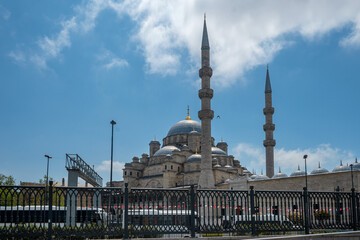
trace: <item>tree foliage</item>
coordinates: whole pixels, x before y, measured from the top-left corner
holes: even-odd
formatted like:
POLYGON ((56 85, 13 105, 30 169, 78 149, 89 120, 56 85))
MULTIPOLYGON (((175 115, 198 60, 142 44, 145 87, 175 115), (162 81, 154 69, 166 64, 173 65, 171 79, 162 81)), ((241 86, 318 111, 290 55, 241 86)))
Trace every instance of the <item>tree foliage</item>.
POLYGON ((10 176, 5 176, 4 174, 0 174, 0 185, 15 185, 15 180, 13 176, 9 175, 10 176))

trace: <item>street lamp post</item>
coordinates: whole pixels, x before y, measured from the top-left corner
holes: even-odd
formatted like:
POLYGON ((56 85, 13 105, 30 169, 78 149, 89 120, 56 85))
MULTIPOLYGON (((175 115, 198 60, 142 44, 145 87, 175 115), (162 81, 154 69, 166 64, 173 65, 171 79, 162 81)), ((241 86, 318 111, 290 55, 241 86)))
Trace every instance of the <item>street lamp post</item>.
POLYGON ((113 135, 114 125, 117 123, 113 120, 109 123, 112 125, 112 129, 111 144, 111 162, 110 177, 110 187, 112 187, 113 186, 112 181, 113 165, 113 135))
POLYGON ((304 155, 303 157, 305 161, 305 176, 306 190, 308 188, 307 173, 307 164, 306 160, 308 156, 309 155, 304 155))
POLYGON ((305 161, 305 183, 306 185, 304 189, 304 197, 305 219, 305 234, 309 234, 309 220, 308 216, 309 216, 308 197, 308 192, 307 173, 307 167, 306 160, 308 156, 309 155, 304 155, 303 157, 305 161))
POLYGON ((354 189, 353 175, 353 164, 350 164, 351 172, 351 177, 352 189, 354 189))
POLYGON ((47 159, 47 166, 46 181, 46 188, 48 185, 48 179, 49 165, 49 159, 53 158, 52 157, 48 155, 44 155, 47 159))

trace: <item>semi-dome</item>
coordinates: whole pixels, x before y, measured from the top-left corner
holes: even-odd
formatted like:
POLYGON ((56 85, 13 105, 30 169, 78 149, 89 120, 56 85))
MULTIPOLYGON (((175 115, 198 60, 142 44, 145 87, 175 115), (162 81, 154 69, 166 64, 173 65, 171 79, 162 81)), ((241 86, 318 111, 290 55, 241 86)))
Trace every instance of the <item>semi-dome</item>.
POLYGON ((355 171, 360 170, 360 164, 357 159, 356 157, 355 162, 353 165, 353 170, 355 171))
POLYGON ((335 167, 333 170, 333 172, 338 172, 349 171, 351 170, 349 166, 343 166, 342 161, 340 161, 340 166, 335 167))
POLYGON ((304 176, 305 174, 305 172, 301 170, 300 171, 300 167, 298 164, 298 169, 292 173, 291 172, 290 177, 300 176, 304 176))
POLYGON ((280 178, 284 178, 289 177, 284 173, 282 173, 280 167, 279 168, 279 172, 275 174, 272 178, 275 179, 280 178))
POLYGON ((173 151, 180 151, 180 149, 174 146, 168 145, 169 146, 165 146, 160 149, 156 152, 155 152, 154 156, 166 155, 170 154, 171 155, 173 151))
POLYGON ((323 168, 320 166, 320 162, 319 161, 318 168, 314 169, 310 174, 314 175, 319 174, 328 173, 329 171, 327 169, 323 168))
POLYGON ((227 155, 226 152, 225 152, 219 148, 215 147, 213 147, 211 148, 212 154, 213 155, 221 155, 226 156, 227 155))
POLYGON ((199 154, 194 154, 190 156, 187 160, 187 162, 201 162, 201 155, 199 154))
POLYGON ((193 131, 196 131, 198 134, 201 133, 201 123, 194 120, 189 119, 185 119, 176 123, 176 124, 171 127, 167 135, 167 136, 171 136, 181 134, 188 134, 193 131))

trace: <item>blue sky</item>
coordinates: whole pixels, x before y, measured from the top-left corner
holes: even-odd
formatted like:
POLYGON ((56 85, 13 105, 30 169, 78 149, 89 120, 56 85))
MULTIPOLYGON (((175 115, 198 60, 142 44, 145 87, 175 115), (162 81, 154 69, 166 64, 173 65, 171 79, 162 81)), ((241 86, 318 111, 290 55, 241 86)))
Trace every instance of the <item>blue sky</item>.
POLYGON ((359 96, 360 42, 360 1, 206 1, 32 1, 0 1, 0 110, 0 131, 1 173, 14 176, 17 181, 38 181, 46 172, 46 161, 44 154, 52 155, 49 175, 58 181, 67 176, 65 165, 65 153, 77 153, 96 169, 107 182, 109 177, 111 127, 110 122, 113 118, 117 123, 114 135, 114 157, 115 165, 114 180, 122 179, 121 167, 132 158, 148 152, 148 144, 155 137, 161 141, 172 125, 186 117, 186 107, 190 104, 190 115, 196 121, 200 103, 197 93, 200 86, 198 71, 200 64, 200 47, 204 12, 206 12, 211 52, 211 64, 213 68, 212 87, 215 92, 211 108, 222 118, 213 120, 212 136, 218 141, 222 138, 228 142, 230 152, 247 168, 259 172, 264 168, 263 125, 265 121, 263 113, 266 64, 269 64, 273 95, 276 148, 275 167, 281 166, 283 172, 290 173, 303 163, 302 155, 309 154, 309 170, 315 168, 320 160, 322 166, 331 170, 342 161, 350 164, 360 153, 359 96))

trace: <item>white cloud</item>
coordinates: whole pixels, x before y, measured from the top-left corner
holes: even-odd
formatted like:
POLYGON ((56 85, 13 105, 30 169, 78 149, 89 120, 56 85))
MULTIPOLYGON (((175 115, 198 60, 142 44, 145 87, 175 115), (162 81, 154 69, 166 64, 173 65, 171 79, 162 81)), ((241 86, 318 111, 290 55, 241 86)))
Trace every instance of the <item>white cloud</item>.
MULTIPOLYGON (((148 73, 167 75, 175 74, 181 69, 190 65, 199 66, 201 36, 202 32, 202 16, 205 11, 208 17, 207 21, 212 55, 212 66, 214 70, 213 80, 215 85, 224 87, 229 86, 240 80, 245 81, 242 77, 244 72, 257 66, 271 62, 277 53, 293 42, 292 36, 302 36, 306 41, 319 40, 330 32, 348 26, 354 26, 352 31, 341 39, 339 44, 344 47, 356 47, 360 45, 360 1, 356 0, 337 1, 313 0, 297 1, 293 0, 261 1, 220 1, 212 0, 208 1, 176 0, 172 1, 140 0, 126 0, 122 2, 118 2, 111 0, 84 1, 85 4, 75 7, 75 16, 63 24, 62 30, 54 37, 44 37, 39 41, 40 53, 31 59, 41 67, 45 67, 48 60, 58 57, 63 48, 70 46, 70 33, 86 33, 97 25, 96 19, 104 9, 112 9, 120 17, 127 15, 138 24, 134 32, 133 40, 140 42, 139 48, 143 51, 148 73)), ((121 61, 113 61, 113 66, 122 65, 121 61)), ((190 67, 196 77, 195 68, 190 67)))
POLYGON ((46 62, 52 58, 56 58, 65 47, 71 47, 70 37, 70 33, 77 28, 76 18, 74 17, 69 20, 62 22, 62 30, 54 37, 49 37, 45 36, 38 41, 38 45, 40 49, 39 53, 31 56, 30 60, 41 69, 47 68, 46 62))
MULTIPOLYGON (((297 169, 297 166, 300 165, 300 168, 304 170, 304 162, 303 157, 306 153, 308 155, 307 162, 308 172, 310 172, 317 167, 320 161, 321 166, 327 168, 330 172, 335 167, 339 165, 339 161, 342 160, 344 164, 349 164, 354 162, 355 158, 354 154, 352 152, 332 147, 328 144, 321 144, 314 148, 300 149, 287 149, 281 148, 279 149, 275 148, 275 172, 279 171, 276 167, 280 166, 282 171, 289 174, 297 169)), ((242 165, 252 172, 253 168, 258 174, 263 170, 265 175, 265 147, 258 147, 245 143, 239 143, 233 150, 235 157, 239 159, 242 165)))
POLYGON ((21 63, 25 62, 26 58, 23 52, 19 51, 13 52, 15 51, 11 51, 8 55, 10 57, 17 63, 21 63))
POLYGON ((117 58, 113 58, 108 62, 110 63, 105 64, 104 68, 105 67, 108 70, 114 68, 121 68, 125 66, 128 66, 128 62, 126 60, 117 58))
POLYGON ((110 70, 116 68, 121 68, 129 66, 129 63, 124 59, 118 58, 115 54, 110 51, 106 49, 104 50, 102 50, 102 54, 98 55, 98 60, 101 64, 101 66, 107 70, 110 70))
POLYGON ((7 9, 1 5, 0 6, 0 16, 6 21, 10 18, 11 14, 11 12, 7 9))
MULTIPOLYGON (((113 161, 113 172, 114 176, 112 176, 117 178, 113 180, 118 180, 122 179, 123 175, 123 171, 121 170, 125 167, 125 163, 120 162, 116 161, 113 161)), ((110 160, 104 160, 106 161, 102 161, 101 165, 100 165, 95 168, 97 170, 95 171, 104 172, 110 174, 111 162, 110 160)))

